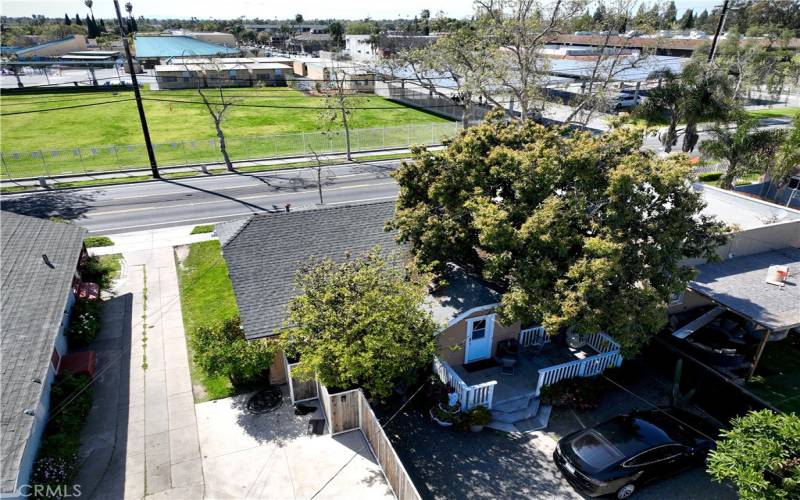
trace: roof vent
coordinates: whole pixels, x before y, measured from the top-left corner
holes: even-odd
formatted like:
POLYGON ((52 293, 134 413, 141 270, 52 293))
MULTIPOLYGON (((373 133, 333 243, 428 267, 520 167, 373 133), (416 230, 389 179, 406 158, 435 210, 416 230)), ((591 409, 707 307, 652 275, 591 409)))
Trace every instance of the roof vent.
POLYGON ((35 411, 31 409, 26 409, 25 411, 24 409, 24 414, 31 416, 35 416, 35 411))
POLYGON ((47 266, 54 269, 55 267, 49 259, 47 255, 46 254, 42 254, 42 259, 47 266))
POLYGON ((38 377, 34 377, 32 380, 33 383, 42 384, 42 381, 38 377))
POLYGON ((788 277, 789 273, 788 266, 784 265, 773 265, 768 268, 766 280, 767 283, 781 287, 785 286, 785 282, 788 277))

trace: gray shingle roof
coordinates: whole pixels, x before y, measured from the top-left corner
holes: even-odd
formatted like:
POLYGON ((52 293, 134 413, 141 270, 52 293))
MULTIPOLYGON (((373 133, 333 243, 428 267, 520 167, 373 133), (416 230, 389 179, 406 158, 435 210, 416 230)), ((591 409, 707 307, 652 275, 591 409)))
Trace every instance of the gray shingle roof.
POLYGON ((292 284, 296 271, 311 258, 330 258, 341 262, 348 253, 352 256, 358 256, 379 245, 384 252, 396 250, 395 233, 384 231, 384 224, 394 215, 394 201, 292 212, 254 215, 243 220, 217 225, 217 232, 220 237, 223 255, 227 264, 246 337, 252 339, 273 335, 281 327, 285 317, 285 309, 291 297, 297 294, 292 284))
POLYGON ((733 258, 718 262, 712 262, 697 266, 699 273, 695 280, 690 281, 689 288, 712 299, 719 304, 752 320, 770 329, 778 331, 800 326, 800 249, 789 247, 783 249, 733 258), (771 265, 788 265, 789 273, 785 286, 780 287, 766 283, 767 271, 771 265))
POLYGON ((482 306, 492 305, 500 302, 502 294, 484 282, 467 273, 464 269, 452 263, 448 263, 442 278, 448 283, 429 295, 426 301, 434 319, 438 323, 447 325, 452 320, 471 309, 482 306))
POLYGON ((42 384, 33 382, 34 379, 45 380, 56 337, 62 323, 73 278, 79 259, 86 230, 77 226, 56 223, 3 211, 0 215, 0 284, 2 291, 0 302, 0 351, 2 358, 0 365, 0 380, 2 384, 2 404, 0 408, 0 419, 2 423, 2 492, 14 491, 21 458, 35 418, 25 414, 25 410, 35 410, 41 397, 42 384), (46 254, 52 268, 42 258, 46 254))

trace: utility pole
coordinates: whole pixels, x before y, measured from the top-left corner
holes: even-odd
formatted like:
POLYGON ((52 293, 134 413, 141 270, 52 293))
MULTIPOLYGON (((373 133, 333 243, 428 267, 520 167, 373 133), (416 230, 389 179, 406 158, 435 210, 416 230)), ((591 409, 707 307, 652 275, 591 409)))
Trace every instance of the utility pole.
POLYGON ((716 30, 712 42, 709 54, 708 61, 709 63, 713 61, 717 45, 718 39, 721 33, 729 6, 729 0, 724 0, 720 16, 716 30))
POLYGON ((114 0, 115 7, 118 24, 122 39, 132 83, 145 142, 153 177, 157 179, 161 179, 150 137, 137 79, 129 46, 127 35, 123 26, 118 0, 114 0))

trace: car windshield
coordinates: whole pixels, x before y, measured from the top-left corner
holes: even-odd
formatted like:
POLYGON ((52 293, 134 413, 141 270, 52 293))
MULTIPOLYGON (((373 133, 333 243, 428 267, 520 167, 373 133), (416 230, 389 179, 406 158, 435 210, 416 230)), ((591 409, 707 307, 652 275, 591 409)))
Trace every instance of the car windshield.
POLYGON ((576 456, 587 466, 595 471, 604 469, 624 458, 623 454, 603 437, 595 432, 590 430, 579 436, 572 443, 572 449, 576 456))

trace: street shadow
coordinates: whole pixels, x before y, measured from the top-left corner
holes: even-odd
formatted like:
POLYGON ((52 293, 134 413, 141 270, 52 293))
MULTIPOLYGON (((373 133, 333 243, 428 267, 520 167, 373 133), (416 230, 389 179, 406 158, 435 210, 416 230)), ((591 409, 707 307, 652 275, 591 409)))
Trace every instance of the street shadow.
POLYGON ((5 196, 0 199, 0 209, 20 214, 41 218, 58 217, 68 220, 74 220, 83 217, 89 210, 94 197, 84 192, 74 191, 57 191, 52 192, 43 192, 11 197, 5 196))
POLYGON ((271 211, 270 208, 266 208, 263 206, 245 201, 232 196, 227 195, 208 189, 204 189, 195 185, 180 182, 171 180, 162 180, 162 182, 204 193, 236 203, 253 211, 261 212, 264 211, 271 211))

